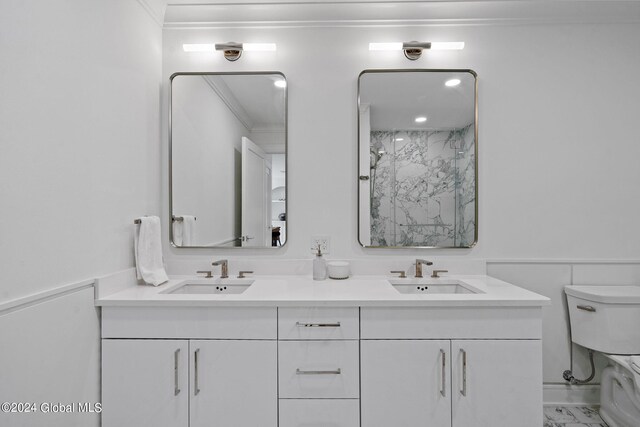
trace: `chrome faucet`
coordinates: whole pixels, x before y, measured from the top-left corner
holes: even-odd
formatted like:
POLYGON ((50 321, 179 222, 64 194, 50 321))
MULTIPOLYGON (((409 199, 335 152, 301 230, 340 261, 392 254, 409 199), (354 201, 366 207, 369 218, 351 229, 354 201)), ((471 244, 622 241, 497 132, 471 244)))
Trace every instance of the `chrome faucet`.
POLYGON ((424 264, 428 266, 433 265, 433 262, 427 260, 421 259, 416 259, 415 266, 416 266, 415 273, 415 277, 417 278, 421 278, 423 277, 422 270, 422 264, 424 264))
POLYGON ((219 260, 212 263, 213 266, 217 266, 220 265, 221 267, 221 277, 219 278, 228 278, 228 260, 226 259, 221 259, 223 260, 219 260))

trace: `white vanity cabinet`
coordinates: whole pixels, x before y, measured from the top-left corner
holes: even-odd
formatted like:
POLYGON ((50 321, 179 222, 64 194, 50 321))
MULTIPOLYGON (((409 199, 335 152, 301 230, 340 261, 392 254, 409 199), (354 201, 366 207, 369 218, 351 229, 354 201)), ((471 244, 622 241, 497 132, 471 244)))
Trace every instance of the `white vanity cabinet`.
POLYGON ((218 427, 278 427, 278 413, 277 312, 276 308, 210 309, 193 308, 189 310, 166 308, 135 308, 120 307, 103 309, 102 370, 102 427, 202 427, 214 425, 218 427), (135 315, 131 311, 138 311, 137 320, 132 321, 128 329, 122 328, 123 320, 135 315), (160 322, 148 321, 163 316, 173 320, 169 326, 160 322), (211 321, 226 313, 228 319, 218 322, 211 321), (159 340, 158 335, 168 338, 159 340))
POLYGON ((405 426, 427 425, 441 427, 489 427, 502 426, 539 427, 542 423, 542 353, 538 309, 520 309, 520 315, 510 319, 513 310, 500 308, 474 309, 425 309, 361 308, 361 411, 362 427, 405 426), (531 321, 529 329, 519 329, 513 325, 531 321), (448 318, 456 318, 457 327, 453 330, 448 323, 448 318))
POLYGON ((102 311, 103 427, 298 427, 321 426, 344 427, 489 427, 502 426, 539 427, 542 423, 541 306, 359 306, 323 307, 237 307, 107 306, 102 311))

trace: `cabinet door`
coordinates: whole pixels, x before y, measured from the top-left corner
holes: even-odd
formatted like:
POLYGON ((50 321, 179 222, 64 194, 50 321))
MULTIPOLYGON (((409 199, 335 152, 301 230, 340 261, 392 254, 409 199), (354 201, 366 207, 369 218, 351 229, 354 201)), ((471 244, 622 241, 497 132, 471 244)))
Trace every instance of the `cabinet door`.
POLYGON ((188 341, 181 340, 102 340, 102 427, 188 427, 188 341))
POLYGON ((453 427, 487 427, 504 426, 539 427, 542 423, 542 365, 541 344, 540 340, 452 340, 452 383, 453 427))
POLYGON ((361 427, 407 427, 426 426, 443 427, 450 426, 451 421, 450 340, 386 340, 366 341, 362 340, 361 346, 361 427))
POLYGON ((217 340, 191 340, 190 345, 191 371, 190 400, 190 427, 277 427, 277 341, 217 340))

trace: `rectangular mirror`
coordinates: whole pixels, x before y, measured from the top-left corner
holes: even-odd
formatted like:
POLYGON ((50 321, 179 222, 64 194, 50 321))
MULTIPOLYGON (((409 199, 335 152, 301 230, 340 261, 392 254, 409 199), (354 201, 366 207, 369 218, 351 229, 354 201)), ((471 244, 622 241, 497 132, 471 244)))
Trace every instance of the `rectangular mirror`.
POLYGON ((169 208, 172 220, 170 235, 172 244, 177 247, 270 247, 281 247, 287 239, 287 97, 286 80, 283 74, 277 72, 253 73, 177 73, 171 76, 170 93, 170 130, 169 134, 170 168, 169 208))
POLYGON ((365 247, 401 247, 470 248, 476 243, 478 233, 477 220, 477 76, 472 70, 365 70, 360 75, 358 84, 359 138, 359 242, 365 247))

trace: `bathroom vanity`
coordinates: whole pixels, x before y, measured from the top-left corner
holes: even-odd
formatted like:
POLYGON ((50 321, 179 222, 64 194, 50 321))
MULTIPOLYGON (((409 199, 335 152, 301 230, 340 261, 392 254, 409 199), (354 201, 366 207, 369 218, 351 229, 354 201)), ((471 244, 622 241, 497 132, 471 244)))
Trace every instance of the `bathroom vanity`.
POLYGON ((96 300, 102 308, 102 426, 232 426, 293 427, 311 425, 350 427, 429 426, 455 427, 512 425, 538 427, 542 424, 542 386, 541 333, 542 308, 549 299, 488 276, 462 276, 433 279, 395 279, 361 276, 342 281, 315 282, 304 276, 270 277, 247 280, 176 278, 159 287, 136 286, 96 300))

